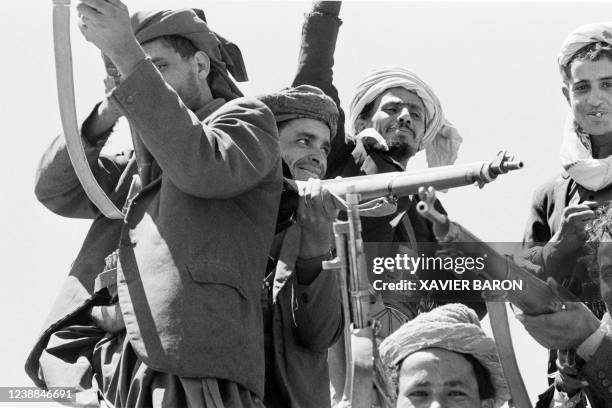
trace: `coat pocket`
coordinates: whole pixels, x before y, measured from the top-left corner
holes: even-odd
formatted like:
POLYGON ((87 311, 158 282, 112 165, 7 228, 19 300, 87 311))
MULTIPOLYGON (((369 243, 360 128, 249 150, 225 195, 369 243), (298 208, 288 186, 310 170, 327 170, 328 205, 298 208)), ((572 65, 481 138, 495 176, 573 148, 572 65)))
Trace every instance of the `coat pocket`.
POLYGON ((239 293, 242 298, 247 299, 246 290, 238 270, 218 263, 206 261, 202 261, 192 263, 185 265, 192 279, 198 283, 224 285, 233 288, 239 293))

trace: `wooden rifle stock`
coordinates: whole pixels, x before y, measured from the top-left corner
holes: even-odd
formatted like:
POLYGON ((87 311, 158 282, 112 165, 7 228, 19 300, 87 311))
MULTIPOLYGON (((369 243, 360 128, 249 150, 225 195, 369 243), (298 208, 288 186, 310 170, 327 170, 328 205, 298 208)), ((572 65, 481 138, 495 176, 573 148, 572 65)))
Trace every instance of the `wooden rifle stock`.
POLYGON ((487 268, 477 272, 477 279, 490 280, 502 280, 522 281, 523 285, 521 290, 508 291, 500 298, 488 300, 487 305, 492 330, 495 340, 500 360, 512 398, 511 406, 519 408, 531 408, 531 403, 517 364, 513 347, 504 300, 507 300, 522 310, 524 314, 535 315, 555 312, 563 309, 563 300, 558 297, 549 285, 530 272, 524 270, 509 257, 501 254, 488 244, 482 241, 458 223, 450 221, 448 217, 436 211, 431 204, 434 197, 434 193, 430 191, 428 198, 431 202, 420 201, 416 210, 423 216, 439 226, 441 230, 446 231, 446 236, 437 238, 450 244, 456 243, 461 251, 486 257, 487 268))

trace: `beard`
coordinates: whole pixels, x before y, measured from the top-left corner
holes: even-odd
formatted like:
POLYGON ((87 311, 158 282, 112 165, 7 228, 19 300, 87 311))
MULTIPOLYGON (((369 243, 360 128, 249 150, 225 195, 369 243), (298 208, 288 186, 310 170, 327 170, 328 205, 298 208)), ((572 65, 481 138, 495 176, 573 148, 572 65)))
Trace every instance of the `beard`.
POLYGON ((413 148, 409 143, 403 142, 388 142, 388 148, 389 148, 388 152, 391 157, 397 161, 401 162, 410 158, 417 153, 417 149, 413 148))

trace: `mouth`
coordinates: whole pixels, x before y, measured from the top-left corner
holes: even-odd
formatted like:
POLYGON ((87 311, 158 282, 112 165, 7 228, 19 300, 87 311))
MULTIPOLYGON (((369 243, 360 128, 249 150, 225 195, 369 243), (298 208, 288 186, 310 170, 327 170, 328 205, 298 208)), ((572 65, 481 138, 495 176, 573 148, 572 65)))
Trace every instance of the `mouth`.
POLYGON ((398 125, 394 126, 390 126, 389 131, 395 132, 397 133, 408 134, 412 136, 416 135, 412 128, 408 127, 410 126, 401 125, 397 126, 398 125))
POLYGON ((321 178, 322 174, 322 169, 319 168, 315 166, 305 165, 299 165, 295 167, 297 169, 313 178, 321 178))
POLYGON ((592 118, 600 119, 609 114, 605 111, 594 111, 589 113, 588 112, 588 116, 592 118))

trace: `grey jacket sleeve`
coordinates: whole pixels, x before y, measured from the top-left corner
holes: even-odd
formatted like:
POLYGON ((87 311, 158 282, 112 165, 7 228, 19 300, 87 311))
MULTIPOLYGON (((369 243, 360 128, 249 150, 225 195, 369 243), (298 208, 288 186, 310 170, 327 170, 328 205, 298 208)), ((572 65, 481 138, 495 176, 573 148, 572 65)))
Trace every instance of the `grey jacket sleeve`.
POLYGON ((143 60, 132 74, 115 88, 111 96, 124 114, 168 179, 183 192, 200 198, 227 199, 246 192, 277 173, 280 161, 280 153, 276 123, 270 110, 262 103, 255 99, 239 98, 227 103, 202 122, 184 105, 175 91, 165 83, 163 78, 150 60, 143 60))
MULTIPOLYGON (((35 183, 35 195, 42 204, 56 214, 67 217, 93 219, 98 215, 99 211, 89 199, 79 181, 70 161, 63 133, 54 139, 41 158, 37 169, 35 183)), ((92 173, 104 191, 109 195, 115 190, 130 157, 130 152, 113 155, 101 155, 101 151, 111 131, 110 130, 94 144, 90 143, 86 135, 82 135, 83 145, 92 173)), ((120 207, 123 203, 114 203, 120 207)), ((96 111, 97 105, 92 113, 96 111)))
POLYGON ((612 335, 607 334, 593 356, 582 368, 581 373, 588 381, 591 389, 601 398, 605 401, 607 407, 612 407, 612 335))
POLYGON ((296 299, 297 307, 294 312, 296 336, 303 345, 313 351, 325 351, 339 339, 343 329, 343 321, 339 290, 334 272, 320 270, 322 259, 296 262, 296 271, 298 275, 306 269, 318 268, 319 273, 313 281, 307 284, 296 283, 296 299), (312 265, 317 262, 317 266, 312 265))

